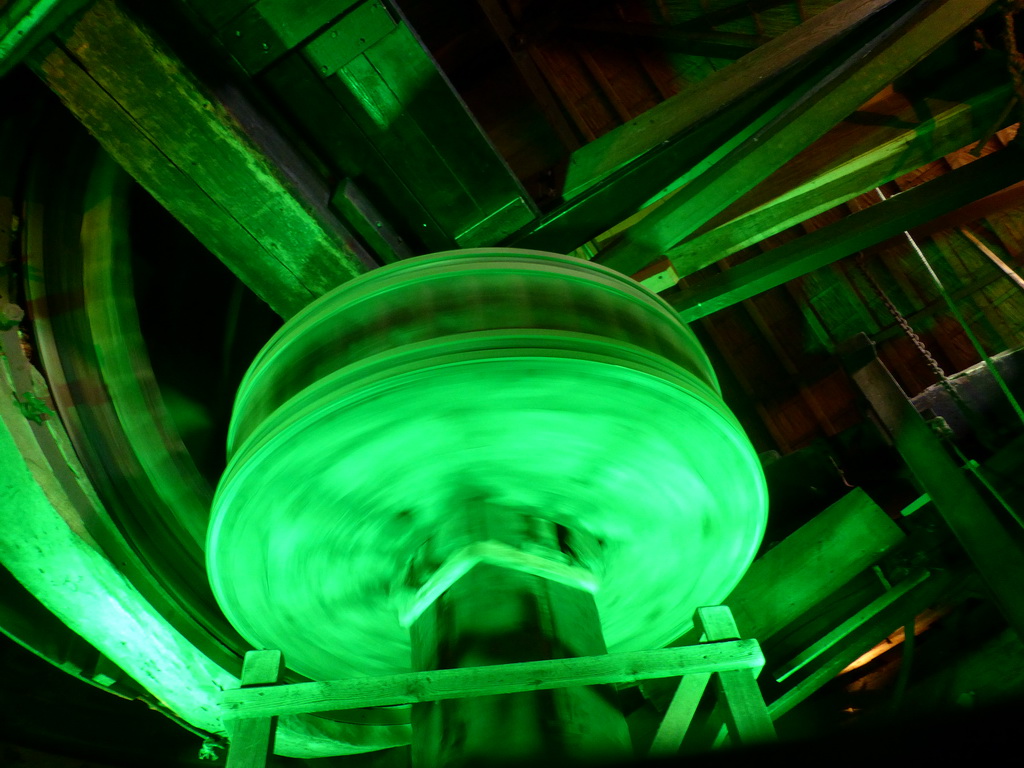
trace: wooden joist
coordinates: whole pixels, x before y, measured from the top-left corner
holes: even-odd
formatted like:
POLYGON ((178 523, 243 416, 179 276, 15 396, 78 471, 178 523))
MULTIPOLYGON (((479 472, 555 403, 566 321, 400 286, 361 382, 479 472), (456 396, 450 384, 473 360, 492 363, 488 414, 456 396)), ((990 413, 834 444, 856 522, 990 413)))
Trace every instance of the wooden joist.
MULTIPOLYGON (((741 633, 764 641, 819 604, 877 561, 885 552, 904 540, 904 534, 862 489, 854 489, 755 561, 727 600, 741 633)), ((655 679, 641 685, 645 696, 657 702, 666 702, 673 694, 677 680, 655 679)), ((692 630, 672 644, 685 646, 698 640, 700 631, 692 630)))
POLYGON ((868 41, 821 72, 811 88, 773 115, 771 120, 715 161, 669 200, 625 232, 623 237, 597 255, 598 261, 628 274, 636 272, 692 233, 799 153, 867 100, 907 71, 989 8, 992 0, 944 0, 934 3, 917 3, 868 41))
POLYGON ((60 31, 57 39, 40 47, 31 66, 112 156, 209 249, 277 312, 287 317, 323 293, 373 266, 371 259, 328 208, 328 190, 283 143, 276 139, 271 128, 228 88, 219 93, 199 79, 156 35, 114 0, 99 0, 75 23, 60 31))
POLYGON ((446 669, 379 677, 224 691, 220 699, 224 717, 239 719, 377 706, 386 706, 586 685, 632 682, 652 678, 743 669, 758 670, 765 662, 756 640, 731 640, 684 647, 458 669, 446 669))
POLYGON ((14 0, 10 2, 0 3, 0 78, 19 62, 24 55, 55 29, 58 25, 85 5, 88 0, 14 0))
POLYGON ((845 0, 695 85, 680 92, 639 117, 580 148, 571 156, 563 192, 564 204, 505 242, 510 246, 568 252, 624 221, 665 190, 685 182, 702 161, 721 149, 725 141, 740 141, 744 132, 767 122, 785 96, 800 89, 805 70, 841 43, 843 39, 882 12, 896 0, 845 0))
POLYGON ((1024 174, 1024 151, 1014 144, 1006 148, 849 216, 835 223, 814 231, 703 281, 666 297, 687 323, 693 321, 857 252, 876 245, 951 211, 1016 184, 1024 174))
MULTIPOLYGON (((892 4, 893 0, 845 0, 758 49, 739 62, 719 71, 693 88, 682 91, 629 123, 601 137, 573 154, 565 183, 565 196, 574 197, 620 168, 657 149, 665 142, 683 140, 690 131, 735 104, 754 98, 776 79, 810 62, 833 47, 847 34, 892 4)), ((648 189, 647 196, 653 196, 659 189, 648 189)))
POLYGON ((830 133, 726 211, 712 227, 668 251, 677 275, 685 276, 734 253, 942 157, 980 139, 1002 117, 1010 119, 1004 111, 1012 96, 1009 83, 999 84, 956 103, 925 99, 889 114, 870 111, 853 115, 851 122, 830 133), (922 121, 916 118, 922 113, 931 115, 922 121))

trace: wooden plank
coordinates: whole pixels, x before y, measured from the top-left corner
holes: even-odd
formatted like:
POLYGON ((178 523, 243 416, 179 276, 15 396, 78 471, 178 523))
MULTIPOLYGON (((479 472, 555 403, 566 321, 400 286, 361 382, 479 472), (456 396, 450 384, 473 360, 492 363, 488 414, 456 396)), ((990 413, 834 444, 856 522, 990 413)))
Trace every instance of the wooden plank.
POLYGON ((535 217, 535 208, 516 179, 406 23, 401 23, 389 34, 327 78, 326 83, 352 120, 443 230, 446 235, 460 245, 468 247, 496 242, 535 217))
MULTIPOLYGON (((227 768, 265 768, 273 750, 277 717, 265 717, 242 720, 234 723, 226 764, 227 768)), ((277 683, 283 671, 283 656, 279 650, 255 650, 247 652, 244 660, 241 683, 243 689, 277 683)))
MULTIPOLYGON (((404 115, 417 126, 472 201, 463 214, 466 220, 460 229, 452 232, 461 246, 482 245, 487 241, 465 236, 490 218, 486 231, 489 238, 501 238, 515 231, 534 218, 536 209, 515 177, 450 83, 407 23, 403 23, 366 51, 366 59, 393 94, 404 115)), ((417 152, 415 147, 405 147, 404 152, 417 152)))
POLYGON ((508 240, 505 245, 569 253, 633 215, 655 197, 686 182, 701 166, 730 140, 736 146, 809 87, 806 67, 895 0, 846 0, 789 33, 714 74, 581 149, 571 158, 564 193, 566 203, 508 240))
POLYGON ((246 718, 404 704, 587 685, 633 682, 638 680, 732 669, 757 668, 765 662, 756 640, 737 640, 693 646, 460 669, 447 669, 379 677, 303 684, 246 690, 223 691, 221 705, 226 718, 246 718))
POLYGON ((778 682, 782 682, 825 654, 854 632, 919 585, 930 575, 928 571, 917 571, 874 600, 862 609, 776 670, 773 675, 778 682))
MULTIPOLYGON (((851 491, 755 561, 725 602, 731 609, 738 627, 743 634, 764 641, 841 588, 905 537, 902 531, 860 488, 851 491)), ((645 695, 656 702, 666 700, 674 690, 674 681, 653 680, 641 686, 645 695)), ((698 641, 700 633, 694 629, 673 642, 673 646, 688 645, 698 641)))
POLYGON ((360 4, 307 43, 303 48, 303 52, 314 68, 324 76, 330 75, 377 43, 395 28, 397 22, 380 2, 370 0, 360 4))
MULTIPOLYGON (((566 197, 572 197, 667 141, 676 140, 730 105, 758 95, 771 81, 828 50, 848 33, 886 8, 894 0, 845 0, 760 48, 735 64, 719 71, 694 87, 682 91, 633 121, 585 146, 573 154, 565 186, 566 197)), ((659 190, 651 189, 646 191, 648 198, 659 190)))
POLYGON ((756 48, 769 42, 770 38, 761 36, 709 30, 696 30, 679 27, 635 22, 631 23, 618 20, 582 20, 570 24, 568 29, 581 36, 605 43, 621 44, 623 38, 633 38, 632 43, 649 41, 659 47, 690 55, 735 60, 749 53, 756 48))
POLYGON ((281 143, 276 143, 271 128, 236 97, 216 95, 146 28, 111 0, 99 0, 65 36, 67 48, 52 44, 35 59, 32 67, 119 163, 271 307, 287 317, 318 296, 373 265, 368 255, 327 209, 328 192, 320 179, 304 173, 305 164, 281 143))
POLYGON ((664 756, 675 754, 679 750, 711 678, 711 673, 697 673, 684 676, 679 680, 678 686, 656 732, 649 751, 652 757, 664 756))
POLYGON ((890 434, 898 451, 957 539, 991 592, 995 602, 1010 626, 1020 637, 1024 638, 1024 599, 1019 586, 1024 583, 1024 550, 1005 528, 984 498, 970 482, 961 468, 951 459, 933 430, 925 422, 888 371, 875 355, 872 343, 862 335, 850 343, 847 353, 853 379, 864 394, 890 434))
MULTIPOLYGON (((775 740, 775 730, 756 680, 756 670, 752 669, 719 671, 715 676, 715 686, 730 734, 735 745, 749 745, 775 740)), ((731 640, 740 636, 731 612, 727 606, 712 606, 698 609, 694 628, 704 633, 709 641, 731 640)))
MULTIPOLYGON (((949 106, 929 101, 914 104, 894 114, 883 124, 859 124, 856 129, 831 132, 722 214, 728 215, 709 230, 703 231, 667 252, 678 275, 684 276, 779 232, 944 156, 977 139, 998 118, 1011 94, 1008 82, 949 106), (915 119, 923 111, 931 116, 924 120, 915 119)), ((876 113, 864 113, 866 119, 876 119, 876 113)))
POLYGON ((353 179, 344 179, 339 186, 332 198, 331 204, 342 216, 383 263, 390 263, 415 255, 401 237, 392 228, 383 215, 365 195, 353 179))
POLYGON ((844 638, 843 642, 834 646, 823 656, 816 660, 817 664, 790 688, 768 704, 768 710, 773 720, 777 720, 835 678, 846 667, 880 642, 895 629, 937 601, 947 596, 951 586, 964 578, 962 573, 938 572, 898 598, 844 638))
POLYGON ((17 65, 24 56, 69 17, 84 7, 89 0, 13 0, 9 2, 0 3, 0 78, 17 65))
POLYGON ((306 0, 299 2, 292 0, 260 0, 223 27, 220 37, 225 47, 248 74, 256 74, 272 64, 328 24, 357 4, 360 0, 306 0))
POLYGON ((629 229, 620 239, 600 253, 596 260, 630 275, 652 261, 757 185, 889 83, 913 67, 946 40, 972 22, 991 5, 992 0, 945 0, 918 3, 866 45, 842 60, 832 69, 825 69, 816 85, 752 136, 690 182, 684 189, 629 229))
POLYGON ((835 223, 812 232, 732 268, 701 283, 665 297, 688 323, 882 242, 948 212, 1017 183, 1024 174, 1024 151, 1013 144, 1004 149, 851 215, 835 223))
MULTIPOLYGON (((367 198, 391 223, 414 252, 439 251, 455 247, 455 240, 444 231, 389 162, 390 157, 381 153, 351 117, 330 87, 331 79, 325 80, 312 71, 307 60, 295 52, 261 74, 262 81, 312 140, 317 151, 337 176, 353 179, 367 198)), ((358 231, 361 225, 355 220, 348 224, 358 231)), ((390 261, 400 257, 397 253, 384 260, 390 261)))

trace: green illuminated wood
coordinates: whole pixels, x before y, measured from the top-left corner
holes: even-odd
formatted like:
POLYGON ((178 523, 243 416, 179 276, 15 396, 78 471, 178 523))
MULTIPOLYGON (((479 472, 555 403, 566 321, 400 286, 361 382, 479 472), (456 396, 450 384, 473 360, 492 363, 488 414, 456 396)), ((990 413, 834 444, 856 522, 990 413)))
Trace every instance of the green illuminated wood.
POLYGON ((650 754, 655 757, 673 754, 679 750, 711 678, 711 673, 691 673, 682 677, 658 728, 650 748, 650 754))
MULTIPOLYGON (((358 0, 259 0, 229 22, 219 19, 221 27, 220 39, 237 62, 250 74, 255 74, 264 69, 354 6, 360 4, 358 0)), ((207 3, 202 5, 219 6, 221 2, 207 3)), ((203 10, 207 15, 211 10, 203 10)))
POLYGON ((737 144, 784 107, 784 102, 797 98, 813 81, 812 66, 854 32, 869 26, 871 21, 895 0, 845 0, 756 50, 749 55, 578 150, 570 160, 564 192, 566 203, 508 240, 509 245, 568 252, 624 221, 666 190, 687 182, 728 140, 737 144))
POLYGON ((929 576, 928 571, 918 571, 899 583, 820 639, 804 650, 773 673, 777 681, 782 682, 828 652, 856 630, 915 588, 929 576))
POLYGON ((529 222, 536 214, 535 206, 406 22, 400 22, 394 29, 325 79, 328 87, 358 127, 453 242, 463 246, 494 244, 529 222))
POLYGON ((21 61, 22 57, 57 27, 61 23, 84 6, 88 0, 14 0, 0 4, 0 78, 21 61))
POLYGON ((862 335, 851 341, 849 348, 851 373, 854 381, 863 392, 891 436, 898 451, 961 545, 989 589, 995 603, 1012 629, 1024 638, 1024 599, 1019 587, 1024 581, 1024 550, 1017 539, 1013 538, 982 495, 969 480, 965 472, 948 454, 936 434, 916 410, 891 374, 874 354, 873 344, 862 335))
POLYGON ((905 626, 907 621, 938 601, 949 599, 952 588, 963 581, 964 573, 941 571, 916 584, 857 626, 800 672, 789 689, 768 704, 768 710, 773 720, 777 720, 833 680, 846 667, 881 642, 900 626, 905 626))
MULTIPOLYGON (((720 670, 714 677, 714 683, 732 740, 735 745, 746 745, 775 740, 775 730, 756 681, 756 669, 720 670)), ((731 612, 726 606, 713 606, 698 609, 695 621, 695 629, 704 633, 709 642, 729 640, 739 637, 739 632, 731 612)))
POLYGON ((1008 121, 1013 119, 1004 109, 1011 96, 1010 83, 1001 84, 951 105, 943 100, 921 100, 893 114, 880 114, 872 110, 856 113, 850 123, 830 133, 744 197, 693 238, 667 251, 677 275, 684 276, 782 231, 982 138, 1001 116, 1008 121), (919 120, 922 111, 930 117, 919 120))
POLYGON ((1019 182, 1024 174, 1024 151, 1012 144, 1006 148, 848 216, 833 224, 818 229, 690 287, 685 288, 666 297, 688 323, 884 241, 1019 182))
POLYGON ((218 94, 198 79, 172 51, 114 1, 99 0, 75 26, 63 31, 64 46, 50 45, 34 60, 33 68, 119 163, 253 290, 282 315, 290 315, 313 298, 368 268, 370 258, 327 208, 328 191, 274 135, 266 124, 236 97, 218 94))
MULTIPOLYGON (((739 629, 744 635, 766 640, 834 593, 904 539, 902 531, 861 488, 852 490, 755 561, 727 600, 739 629)), ((654 680, 643 685, 644 695, 665 707, 675 691, 675 681, 654 680)), ((698 642, 699 632, 692 629, 672 644, 679 646, 698 642)))
MULTIPOLYGON (((833 46, 846 34, 891 4, 894 0, 847 0, 826 10, 761 47, 738 62, 719 71, 700 83, 668 99, 637 118, 588 144, 573 154, 566 180, 564 194, 573 197, 644 154, 655 150, 666 141, 678 141, 697 126, 730 105, 749 98, 755 98, 776 78, 808 62, 833 46)), ((647 189, 647 197, 653 196, 659 189, 647 189)))
MULTIPOLYGON (((231 735, 226 768, 264 768, 273 750, 277 717, 270 716, 243 720, 234 722, 231 735)), ((277 650, 255 650, 246 653, 241 679, 242 689, 278 683, 284 666, 282 654, 277 650)))
POLYGON ((411 673, 382 677, 300 684, 268 688, 228 690, 221 695, 221 706, 227 718, 254 718, 308 712, 321 712, 359 707, 386 706, 449 699, 551 689, 560 687, 632 682, 651 678, 734 669, 754 669, 763 665, 764 659, 756 640, 735 640, 694 646, 470 668, 411 673))
POLYGON ((836 63, 835 68, 825 69, 814 87, 666 202, 627 230, 623 237, 599 253, 597 260, 629 275, 648 264, 767 177, 889 83, 905 73, 946 40, 969 24, 991 5, 991 0, 944 0, 940 2, 918 3, 853 55, 836 63))

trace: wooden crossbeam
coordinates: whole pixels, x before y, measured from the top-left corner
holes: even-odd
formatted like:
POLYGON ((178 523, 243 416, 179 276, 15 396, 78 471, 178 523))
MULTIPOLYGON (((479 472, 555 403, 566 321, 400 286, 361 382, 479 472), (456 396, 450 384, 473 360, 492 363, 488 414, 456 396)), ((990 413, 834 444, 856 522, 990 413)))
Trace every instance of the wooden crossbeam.
POLYGON ((1011 120, 1004 110, 1012 96, 1010 83, 1003 83, 954 104, 921 101, 891 115, 857 114, 864 122, 847 124, 829 134, 736 204, 741 210, 723 212, 730 215, 711 228, 667 252, 678 275, 685 276, 769 237, 976 141, 1001 117, 1011 120), (934 106, 940 110, 923 120, 916 119, 922 109, 934 106), (875 116, 880 123, 867 122, 875 116))
POLYGON ((460 669, 448 669, 368 678, 224 691, 220 701, 225 718, 241 719, 394 705, 578 686, 624 683, 653 678, 743 669, 756 671, 764 665, 764 657, 756 640, 734 640, 693 646, 460 669))
POLYGON ((666 297, 686 322, 691 322, 857 252, 873 246, 955 209, 1015 184, 1024 176, 1024 150, 1012 144, 1006 148, 890 198, 727 270, 699 284, 666 297))
MULTIPOLYGON (((276 726, 276 717, 268 717, 240 720, 234 723, 231 736, 226 768, 264 768, 273 751, 276 726)), ((241 683, 243 689, 274 684, 278 683, 284 666, 282 653, 278 650, 256 650, 247 652, 244 661, 241 683)))
POLYGON ((1018 637, 1024 638, 1024 598, 1019 587, 1024 581, 1024 551, 985 498, 970 481, 959 465, 952 459, 935 432, 920 415, 890 373, 876 356, 873 344, 862 334, 847 344, 845 354, 852 379, 868 400, 907 465, 961 545, 990 591, 996 605, 1018 637))
POLYGON ((10 2, 0 3, 0 78, 21 61, 22 57, 50 33, 68 17, 75 13, 89 1, 87 0, 14 0, 10 2))
POLYGON ((687 184, 679 193, 627 230, 622 237, 598 254, 597 261, 630 275, 660 256, 762 181, 888 84, 905 73, 945 41, 972 22, 992 4, 992 0, 943 0, 917 3, 854 54, 841 60, 831 69, 824 69, 816 85, 780 112, 773 119, 687 184))
POLYGON ((739 61, 576 151, 571 158, 564 192, 566 203, 526 230, 508 239, 505 245, 568 252, 631 216, 655 195, 679 181, 687 172, 747 126, 764 121, 783 94, 796 88, 792 79, 897 0, 845 0, 750 53, 739 61))
MULTIPOLYGON (((904 540, 904 534, 861 488, 857 488, 847 494, 755 561, 727 600, 742 634, 765 641, 814 606, 827 599, 893 547, 904 540)), ((645 696, 661 708, 674 696, 676 680, 668 679, 651 679, 641 686, 645 696)), ((700 631, 692 630, 672 644, 683 645, 697 643, 700 631)))
POLYGON ((97 0, 76 23, 37 50, 30 65, 101 144, 148 191, 274 310, 287 317, 331 288, 372 267, 373 261, 328 208, 329 190, 283 142, 274 138, 274 131, 231 88, 217 91, 203 82, 155 34, 114 0, 97 0))

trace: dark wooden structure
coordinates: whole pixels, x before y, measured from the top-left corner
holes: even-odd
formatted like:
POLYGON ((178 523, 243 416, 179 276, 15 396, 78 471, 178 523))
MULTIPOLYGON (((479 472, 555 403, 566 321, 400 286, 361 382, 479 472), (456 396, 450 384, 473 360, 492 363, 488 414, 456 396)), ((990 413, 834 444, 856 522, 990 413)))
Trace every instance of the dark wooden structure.
MULTIPOLYGON (((219 459, 199 458, 210 444, 218 448, 239 356, 255 353, 275 325, 333 287, 377 266, 431 251, 480 245, 572 252, 630 274, 660 294, 698 330, 715 361, 726 395, 764 459, 774 506, 765 550, 729 602, 742 635, 760 640, 771 672, 758 681, 776 728, 831 707, 830 725, 883 691, 897 702, 953 704, 972 692, 991 700, 1022 693, 1021 615, 1021 439, 1019 355, 1024 339, 1024 169, 1017 131, 1024 101, 1019 4, 972 0, 559 0, 236 0, 147 3, 136 0, 14 0, 0 6, 0 344, 1 457, 19 508, 5 508, 3 629, 79 678, 174 712, 191 711, 190 728, 223 737, 213 685, 234 686, 247 647, 218 613, 202 572, 204 517, 219 459), (131 631, 152 634, 154 659, 118 658, 119 630, 86 643, 90 621, 61 587, 76 577, 46 555, 68 531, 78 556, 98 569, 94 589, 142 616, 131 631), (862 332, 874 345, 868 358, 846 345, 862 332), (206 690, 181 670, 198 669, 206 690)), ((680 689, 652 680, 620 689, 635 741, 662 751, 711 746, 728 717, 694 708, 706 681, 694 674, 680 689)), ((406 744, 408 714, 369 709, 280 723, 278 751, 311 758, 406 744)))

